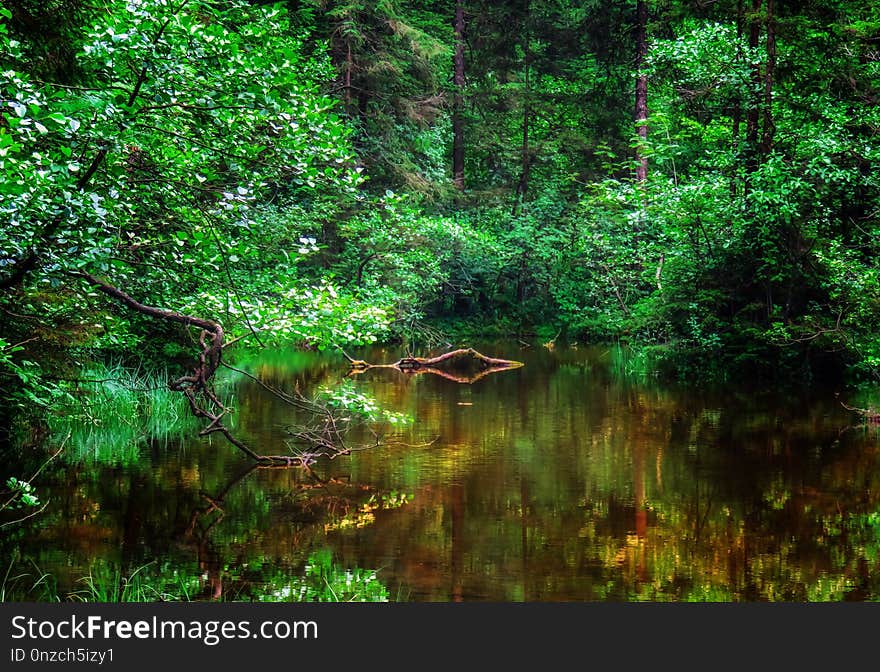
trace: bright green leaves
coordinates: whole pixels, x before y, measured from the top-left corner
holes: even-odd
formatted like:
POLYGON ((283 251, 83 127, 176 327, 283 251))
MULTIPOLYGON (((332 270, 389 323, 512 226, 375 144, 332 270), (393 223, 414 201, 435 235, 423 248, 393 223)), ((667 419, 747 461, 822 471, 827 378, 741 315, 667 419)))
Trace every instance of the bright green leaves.
POLYGON ((27 356, 22 344, 13 344, 0 337, 0 387, 10 390, 17 389, 21 398, 30 404, 46 408, 52 402, 70 398, 69 394, 54 383, 50 383, 42 380, 43 371, 40 363, 27 356))
POLYGON ((11 507, 14 508, 34 508, 40 506, 41 503, 32 485, 28 482, 19 479, 15 477, 9 477, 6 482, 6 486, 12 493, 11 501, 6 503, 3 508, 11 507))
POLYGON ((337 275, 348 280, 358 294, 393 308, 396 331, 406 331, 423 319, 429 308, 438 306, 452 290, 469 299, 483 278, 498 274, 503 253, 502 244, 487 232, 480 232, 467 218, 436 215, 421 209, 406 198, 388 189, 383 197, 365 204, 363 211, 339 224, 338 233, 345 243, 334 269, 337 275))
POLYGON ((4 74, 3 95, 12 120, 0 133, 0 169, 5 170, 4 183, 14 185, 11 197, 0 200, 0 209, 20 228, 11 249, 17 252, 38 241, 46 219, 65 209, 64 218, 75 223, 68 236, 83 235, 81 225, 125 226, 153 239, 163 231, 150 222, 184 215, 185 222, 199 219, 199 211, 223 218, 235 217, 270 192, 302 185, 311 190, 331 189, 351 192, 360 181, 347 146, 348 131, 330 111, 334 104, 298 71, 281 67, 299 50, 299 39, 289 34, 284 12, 277 8, 256 9, 244 3, 225 3, 222 10, 203 2, 170 3, 146 0, 139 2, 119 2, 107 12, 101 12, 84 39, 79 65, 89 86, 65 87, 47 83, 34 84, 26 75, 11 69, 4 74))
POLYGON ((382 422, 394 425, 408 424, 413 422, 412 417, 407 414, 383 409, 374 398, 358 390, 352 380, 346 379, 340 384, 332 388, 328 387, 321 388, 316 401, 324 404, 338 414, 339 421, 350 421, 355 417, 371 423, 378 423, 382 422))
POLYGON ((342 291, 327 282, 316 286, 292 290, 283 295, 283 299, 290 308, 289 316, 279 315, 273 320, 276 329, 286 331, 299 338, 322 349, 335 345, 363 345, 375 342, 388 331, 392 318, 391 312, 384 306, 369 300, 363 301, 342 291))
POLYGON ((251 3, 167 2, 163 0, 117 0, 92 16, 82 34, 74 38, 79 48, 77 85, 32 79, 12 49, 4 49, 2 97, 7 123, 0 125, 0 173, 5 187, 0 195, 0 215, 6 224, 0 229, 0 277, 4 277, 31 254, 37 255, 39 274, 29 279, 58 285, 70 269, 85 268, 104 273, 147 303, 166 303, 172 291, 174 305, 223 317, 229 334, 255 326, 319 345, 373 341, 391 318, 381 305, 362 306, 331 283, 300 281, 293 266, 319 249, 314 234, 263 226, 268 220, 258 214, 268 199, 305 199, 317 216, 331 213, 355 196, 362 179, 349 142, 350 130, 335 112, 335 102, 320 92, 318 75, 330 72, 327 57, 303 53, 303 34, 292 29, 283 6, 255 7, 251 3))
POLYGON ((649 53, 650 76, 671 76, 673 85, 685 96, 713 97, 723 101, 734 92, 744 92, 749 85, 750 63, 760 63, 764 58, 764 52, 751 50, 744 36, 737 36, 736 26, 731 23, 707 22, 689 18, 678 30, 678 36, 673 39, 655 41, 649 53))

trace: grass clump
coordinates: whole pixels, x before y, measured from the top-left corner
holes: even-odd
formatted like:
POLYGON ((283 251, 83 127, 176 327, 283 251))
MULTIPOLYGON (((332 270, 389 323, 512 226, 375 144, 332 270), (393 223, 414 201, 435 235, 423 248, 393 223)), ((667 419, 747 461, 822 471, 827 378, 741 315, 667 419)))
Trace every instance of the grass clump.
POLYGON ((70 435, 65 453, 67 461, 130 464, 139 460, 141 445, 148 440, 166 442, 179 437, 197 426, 197 421, 189 413, 184 396, 169 389, 170 376, 167 372, 134 370, 118 364, 99 364, 90 365, 82 370, 71 393, 73 401, 58 408, 48 417, 49 431, 55 437, 70 435))

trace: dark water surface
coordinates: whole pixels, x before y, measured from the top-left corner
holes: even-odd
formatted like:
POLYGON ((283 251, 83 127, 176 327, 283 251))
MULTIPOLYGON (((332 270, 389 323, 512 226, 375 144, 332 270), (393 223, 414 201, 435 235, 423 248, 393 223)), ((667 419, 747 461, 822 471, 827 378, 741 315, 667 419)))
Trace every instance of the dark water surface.
MULTIPOLYGON (((859 425, 861 418, 841 407, 832 390, 765 391, 742 384, 718 390, 666 386, 621 376, 620 354, 609 348, 525 348, 517 344, 481 348, 489 355, 523 360, 523 368, 489 375, 469 386, 430 375, 408 376, 393 370, 372 370, 355 378, 356 390, 373 396, 382 407, 414 416, 413 426, 385 437, 385 445, 316 464, 314 476, 299 469, 248 469, 250 463, 221 439, 144 443, 139 459, 117 464, 82 464, 40 486, 51 506, 11 542, 58 582, 59 592, 75 591, 94 567, 117 568, 124 575, 147 563, 169 581, 187 585, 191 599, 273 599, 289 597, 291 580, 318 551, 342 569, 372 569, 392 600, 434 601, 705 600, 875 600, 880 598, 880 445, 877 427, 859 425)), ((261 453, 287 453, 285 426, 295 419, 293 409, 243 377, 234 384, 235 432, 261 453)), ((289 390, 337 384, 348 370, 343 359, 292 352, 267 352, 249 368, 267 384, 289 390)), ((373 361, 395 361, 401 352, 378 349, 358 355, 373 361)))

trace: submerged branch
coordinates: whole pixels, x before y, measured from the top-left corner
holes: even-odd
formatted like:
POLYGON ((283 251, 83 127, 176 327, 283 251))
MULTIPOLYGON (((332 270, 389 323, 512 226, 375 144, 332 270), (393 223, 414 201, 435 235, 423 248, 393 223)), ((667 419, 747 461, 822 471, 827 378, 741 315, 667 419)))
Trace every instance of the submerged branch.
POLYGON ((47 501, 38 509, 22 517, 15 520, 5 522, 0 525, 0 529, 11 525, 20 523, 33 517, 43 512, 48 506, 49 502, 47 501))

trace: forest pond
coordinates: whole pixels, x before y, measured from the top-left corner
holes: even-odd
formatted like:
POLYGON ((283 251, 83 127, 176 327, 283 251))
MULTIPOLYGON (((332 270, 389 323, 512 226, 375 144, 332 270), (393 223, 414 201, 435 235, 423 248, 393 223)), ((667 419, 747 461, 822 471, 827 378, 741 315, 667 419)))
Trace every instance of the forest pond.
MULTIPOLYGON (((621 351, 612 347, 527 347, 515 343, 479 345, 487 355, 523 361, 522 368, 490 374, 470 384, 379 368, 353 377, 350 386, 388 410, 409 415, 413 421, 384 435, 380 445, 314 464, 312 474, 301 468, 258 468, 221 437, 198 439, 196 427, 182 438, 154 437, 142 440, 136 450, 114 456, 96 443, 73 459, 71 444, 36 482, 48 508, 0 542, 53 579, 60 595, 74 594, 102 574, 131 582, 135 573, 153 582, 150 589, 191 599, 270 600, 309 598, 304 577, 317 571, 325 585, 348 585, 347 599, 422 601, 784 600, 789 601, 878 600, 880 591, 880 434, 841 405, 833 389, 753 390, 743 383, 713 389, 670 385, 629 375, 621 351)), ((233 432, 262 454, 287 452, 288 426, 297 419, 292 408, 248 377, 227 379, 224 392, 234 409, 233 432)), ((246 367, 265 384, 281 389, 311 391, 341 383, 349 367, 340 356, 279 350, 265 352, 246 367)), ((356 354, 370 362, 394 362, 403 352, 376 347, 356 354)))

